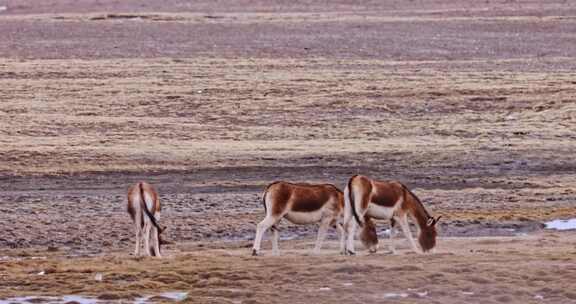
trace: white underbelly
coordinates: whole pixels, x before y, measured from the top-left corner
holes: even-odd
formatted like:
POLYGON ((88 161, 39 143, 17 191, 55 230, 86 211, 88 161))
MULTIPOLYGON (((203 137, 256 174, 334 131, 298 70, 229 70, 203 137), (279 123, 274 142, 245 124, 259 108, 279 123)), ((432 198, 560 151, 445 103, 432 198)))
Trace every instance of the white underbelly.
POLYGON ((323 208, 320 209, 312 212, 296 212, 292 211, 287 213, 285 216, 286 220, 287 219, 291 222, 297 224, 309 224, 318 222, 321 220, 323 212, 323 208))
POLYGON ((379 219, 389 219, 393 217, 394 213, 394 207, 386 207, 375 205, 377 204, 370 203, 366 214, 370 216, 371 217, 379 219))

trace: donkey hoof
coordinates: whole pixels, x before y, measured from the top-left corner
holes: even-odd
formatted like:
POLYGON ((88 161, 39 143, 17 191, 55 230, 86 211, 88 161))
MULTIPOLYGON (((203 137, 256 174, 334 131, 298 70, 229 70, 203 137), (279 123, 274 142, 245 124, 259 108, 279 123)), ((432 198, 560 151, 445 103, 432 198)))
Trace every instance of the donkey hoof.
POLYGON ((369 254, 375 254, 377 251, 377 249, 369 249, 369 254))
POLYGON ((354 256, 356 253, 355 252, 350 250, 346 250, 345 255, 352 256, 354 256))
POLYGON ((253 249, 252 252, 252 256, 258 256, 258 253, 256 249, 253 249))

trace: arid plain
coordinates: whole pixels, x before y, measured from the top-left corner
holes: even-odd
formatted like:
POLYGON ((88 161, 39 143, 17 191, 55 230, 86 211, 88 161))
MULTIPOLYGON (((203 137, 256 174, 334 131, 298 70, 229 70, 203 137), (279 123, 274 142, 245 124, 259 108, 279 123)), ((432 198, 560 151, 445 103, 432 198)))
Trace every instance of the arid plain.
POLYGON ((0 300, 32 295, 37 302, 48 301, 47 296, 81 295, 104 302, 132 303, 147 295, 152 302, 173 302, 163 292, 185 292, 188 303, 576 303, 576 232, 543 229, 545 221, 576 217, 576 181, 574 155, 576 144, 576 4, 569 1, 319 1, 120 1, 13 0, 0 3, 0 98, 0 300), (397 179, 410 186, 434 215, 442 215, 438 248, 434 254, 414 255, 399 232, 399 254, 386 254, 385 222, 380 223, 382 251, 373 255, 339 256, 334 231, 320 256, 310 255, 317 226, 281 225, 280 257, 270 256, 270 242, 264 241, 264 257, 249 256, 256 223, 264 217, 260 194, 268 182, 279 180, 334 183, 342 189, 350 176, 358 173, 381 179, 397 179), (134 244, 132 227, 125 208, 127 186, 142 179, 157 185, 163 205, 162 224, 168 226, 164 259, 130 257, 134 244))

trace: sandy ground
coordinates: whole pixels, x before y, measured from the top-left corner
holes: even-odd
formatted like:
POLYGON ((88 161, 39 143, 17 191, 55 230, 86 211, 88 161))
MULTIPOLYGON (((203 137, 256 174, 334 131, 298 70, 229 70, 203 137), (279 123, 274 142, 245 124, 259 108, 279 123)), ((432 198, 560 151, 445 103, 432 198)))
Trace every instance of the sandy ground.
MULTIPOLYGON (((0 136, 0 298, 79 294, 123 302, 167 291, 188 292, 188 301, 196 303, 292 303, 348 301, 354 303, 410 302, 443 303, 575 303, 574 284, 575 233, 543 230, 544 221, 575 217, 574 141, 576 137, 576 47, 576 5, 567 1, 351 1, 236 1, 104 1, 0 1, 0 136), (409 185, 434 215, 442 215, 440 246, 435 254, 415 256, 404 246, 399 255, 378 254, 340 257, 332 242, 318 258, 307 254, 318 227, 281 224, 283 257, 248 257, 255 226, 263 216, 260 195, 265 185, 275 180, 330 182, 342 188, 351 175, 359 173, 382 179, 397 179, 409 185), (157 185, 163 205, 162 223, 167 226, 168 256, 162 260, 129 258, 134 236, 124 206, 127 186, 142 179, 157 185)), ((382 236, 388 225, 379 223, 382 236)))

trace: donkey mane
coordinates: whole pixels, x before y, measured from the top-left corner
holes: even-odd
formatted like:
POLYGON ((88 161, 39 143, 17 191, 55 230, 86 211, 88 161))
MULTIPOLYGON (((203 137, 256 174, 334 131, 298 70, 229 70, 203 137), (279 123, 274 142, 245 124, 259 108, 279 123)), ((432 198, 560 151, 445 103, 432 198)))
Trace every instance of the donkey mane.
POLYGON ((403 184, 401 184, 401 185, 406 192, 414 199, 416 203, 415 205, 420 213, 423 213, 426 218, 425 220, 429 219, 431 217, 430 215, 419 198, 406 186, 403 184))

